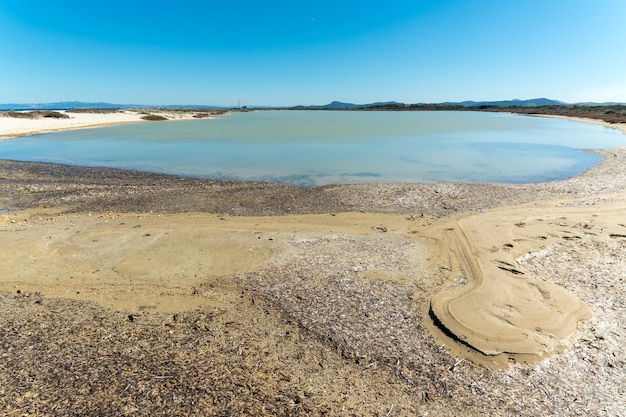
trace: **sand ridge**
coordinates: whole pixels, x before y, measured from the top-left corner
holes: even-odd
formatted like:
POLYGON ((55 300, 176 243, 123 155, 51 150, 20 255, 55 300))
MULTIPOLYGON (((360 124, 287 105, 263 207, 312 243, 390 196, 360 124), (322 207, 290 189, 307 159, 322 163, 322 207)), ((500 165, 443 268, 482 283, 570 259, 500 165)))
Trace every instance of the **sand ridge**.
POLYGON ((532 355, 539 359, 567 345, 566 340, 576 329, 580 321, 590 318, 591 312, 585 303, 562 287, 550 282, 550 277, 534 277, 521 267, 517 259, 560 242, 587 239, 600 242, 626 238, 626 213, 623 208, 626 197, 622 194, 571 201, 551 201, 491 210, 485 213, 443 222, 430 234, 440 237, 440 253, 449 256, 454 274, 463 278, 432 297, 430 308, 431 315, 440 327, 458 341, 487 356, 504 355, 510 357, 532 355))
POLYGON ((187 120, 192 119, 196 112, 192 111, 182 111, 152 110, 148 111, 128 109, 124 110, 105 112, 77 112, 61 110, 57 112, 69 117, 65 118, 46 117, 38 118, 18 118, 5 116, 0 113, 0 140, 45 133, 70 130, 101 127, 125 123, 143 123, 147 121, 141 118, 148 114, 161 116, 169 120, 187 120))

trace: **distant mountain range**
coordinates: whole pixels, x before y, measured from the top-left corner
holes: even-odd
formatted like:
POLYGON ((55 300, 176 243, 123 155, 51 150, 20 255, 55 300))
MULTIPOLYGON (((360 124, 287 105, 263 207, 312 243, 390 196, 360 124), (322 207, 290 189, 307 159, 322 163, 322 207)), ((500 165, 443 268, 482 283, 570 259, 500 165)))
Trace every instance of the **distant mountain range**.
POLYGON ((0 104, 0 110, 61 110, 83 108, 115 109, 127 107, 132 107, 130 106, 125 106, 102 102, 89 103, 73 101, 69 101, 67 102, 41 103, 14 103, 0 104))
MULTIPOLYGON (((625 103, 610 102, 600 103, 589 102, 579 103, 568 103, 561 101, 544 98, 534 98, 536 99, 521 100, 517 99, 500 101, 465 101, 459 102, 425 103, 406 104, 393 101, 358 104, 336 101, 323 105, 303 105, 288 108, 293 109, 350 109, 386 107, 388 108, 408 106, 425 106, 429 105, 475 107, 483 106, 510 107, 567 106, 577 105, 582 106, 592 106, 617 105, 625 103)), ((223 109, 229 107, 221 106, 197 105, 163 105, 115 104, 103 102, 89 102, 67 101, 65 102, 43 103, 14 103, 0 104, 0 110, 40 110, 83 109, 87 108, 110 109, 145 108, 166 108, 223 109)), ((256 106, 247 106, 251 108, 282 108, 280 107, 256 106)))
POLYGON ((623 103, 610 102, 600 103, 589 102, 581 103, 567 103, 562 101, 545 98, 534 98, 536 99, 521 100, 517 99, 497 101, 471 101, 453 102, 431 103, 419 103, 409 104, 399 103, 394 101, 363 104, 357 104, 334 101, 325 105, 299 106, 293 108, 326 109, 352 109, 377 107, 412 106, 410 107, 431 105, 440 106, 452 106, 475 107, 483 106, 510 107, 514 106, 521 107, 558 106, 571 106, 575 105, 586 106, 591 106, 618 105, 623 103))
POLYGON ((115 104, 104 102, 91 102, 67 101, 65 102, 41 103, 14 103, 0 104, 0 110, 61 110, 84 109, 117 109, 140 108, 156 108, 171 109, 182 108, 205 109, 227 108, 222 106, 194 105, 153 105, 131 104, 115 104))

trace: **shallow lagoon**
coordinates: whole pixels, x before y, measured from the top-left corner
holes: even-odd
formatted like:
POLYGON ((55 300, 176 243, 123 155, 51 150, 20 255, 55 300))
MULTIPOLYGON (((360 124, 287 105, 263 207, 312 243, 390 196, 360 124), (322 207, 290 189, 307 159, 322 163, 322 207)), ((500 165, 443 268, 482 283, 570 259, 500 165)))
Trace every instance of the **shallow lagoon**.
POLYGON ((558 180, 575 175, 599 162, 599 156, 582 150, 625 146, 626 139, 621 132, 603 126, 560 119, 497 113, 467 112, 370 112, 342 111, 257 111, 245 113, 235 113, 213 119, 128 124, 39 135, 0 142, 0 159, 48 162, 88 166, 104 166, 175 174, 194 177, 279 182, 310 186, 338 183, 396 183, 485 182, 516 183, 558 180))

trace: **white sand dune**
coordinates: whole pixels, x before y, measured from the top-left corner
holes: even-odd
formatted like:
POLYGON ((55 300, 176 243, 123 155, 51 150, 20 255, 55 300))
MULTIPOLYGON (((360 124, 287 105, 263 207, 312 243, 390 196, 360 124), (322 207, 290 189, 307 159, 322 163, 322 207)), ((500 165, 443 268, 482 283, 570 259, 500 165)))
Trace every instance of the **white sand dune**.
POLYGON ((124 111, 112 113, 75 113, 60 111, 60 113, 68 114, 69 118, 58 118, 46 117, 38 119, 19 118, 9 117, 0 117, 0 139, 4 139, 50 132, 102 126, 121 123, 142 122, 142 114, 131 111, 124 111))

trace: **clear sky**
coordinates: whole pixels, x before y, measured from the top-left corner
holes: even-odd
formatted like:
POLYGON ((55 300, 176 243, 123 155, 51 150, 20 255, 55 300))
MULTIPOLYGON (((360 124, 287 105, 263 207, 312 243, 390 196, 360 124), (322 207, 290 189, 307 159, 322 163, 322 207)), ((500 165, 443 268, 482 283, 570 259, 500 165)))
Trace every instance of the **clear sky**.
POLYGON ((360 103, 394 100, 407 103, 547 97, 568 102, 591 101, 626 101, 626 0, 358 0, 298 0, 278 1, 194 0, 164 1, 108 0, 104 1, 48 0, 0 0, 0 103, 23 103, 79 100, 157 105, 180 104, 237 105, 274 105, 325 104, 333 100, 360 103))

